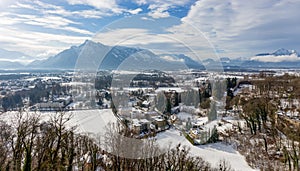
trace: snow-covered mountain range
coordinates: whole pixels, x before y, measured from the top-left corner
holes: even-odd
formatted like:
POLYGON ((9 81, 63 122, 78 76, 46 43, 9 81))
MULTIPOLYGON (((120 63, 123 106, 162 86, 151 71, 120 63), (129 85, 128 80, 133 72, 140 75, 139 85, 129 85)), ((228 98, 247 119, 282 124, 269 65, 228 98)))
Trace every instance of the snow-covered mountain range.
POLYGON ((255 55, 257 56, 266 56, 270 55, 277 56, 286 56, 293 55, 293 54, 299 57, 299 53, 295 50, 289 50, 282 48, 279 49, 272 53, 263 53, 255 55))
POLYGON ((255 56, 251 58, 251 60, 263 62, 298 62, 300 61, 300 57, 296 50, 289 50, 282 48, 272 53, 268 53, 258 54, 255 56))
MULTIPOLYGON (((291 69, 289 68, 299 69, 300 67, 300 56, 298 52, 294 50, 289 50, 282 48, 270 53, 261 53, 247 59, 243 58, 239 58, 233 59, 226 57, 220 58, 222 65, 225 70, 232 70, 255 69, 253 70, 260 69, 275 69, 280 68, 291 69)), ((206 66, 207 66, 211 65, 216 62, 214 59, 207 59, 203 61, 206 66)))
POLYGON ((256 69, 279 68, 300 68, 300 56, 298 52, 294 50, 289 50, 282 48, 270 53, 261 53, 247 59, 241 58, 232 59, 228 57, 223 57, 218 60, 208 58, 202 61, 196 61, 189 57, 183 54, 160 54, 158 55, 146 49, 132 47, 118 46, 111 47, 98 42, 94 42, 90 40, 86 40, 84 43, 78 46, 74 46, 44 60, 37 60, 28 64, 20 63, 19 60, 32 58, 22 53, 0 49, 0 69, 70 69, 83 68, 81 67, 107 70, 122 69, 161 69, 165 70, 180 69, 188 69, 186 68, 204 70, 209 67, 223 66, 225 70, 256 69), (221 65, 216 65, 216 63, 221 63, 221 65))
POLYGON ((160 68, 169 70, 175 67, 176 68, 180 67, 185 68, 204 68, 201 64, 184 55, 177 55, 171 54, 157 55, 150 51, 146 49, 136 48, 121 46, 116 46, 112 47, 108 46, 88 40, 82 44, 78 46, 73 46, 63 51, 56 55, 45 60, 35 61, 28 65, 29 68, 67 69, 72 69, 80 67, 96 67, 90 65, 96 65, 100 68, 97 69, 108 69, 110 70, 119 68, 120 69, 156 69, 160 68), (164 58, 167 56, 172 58, 172 60, 169 58, 164 58))

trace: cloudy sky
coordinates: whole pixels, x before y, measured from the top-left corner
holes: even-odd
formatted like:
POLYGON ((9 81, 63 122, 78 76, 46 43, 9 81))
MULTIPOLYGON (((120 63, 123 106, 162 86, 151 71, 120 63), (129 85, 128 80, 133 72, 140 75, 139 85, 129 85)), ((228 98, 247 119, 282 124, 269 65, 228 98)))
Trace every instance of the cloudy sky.
POLYGON ((55 54, 71 46, 81 44, 87 39, 98 41, 108 45, 114 45, 118 44, 148 48, 157 53, 182 53, 198 55, 202 57, 212 57, 212 52, 216 52, 219 57, 225 56, 234 58, 241 57, 250 57, 258 53, 271 52, 281 48, 300 50, 300 24, 299 20, 300 12, 300 0, 254 0, 250 1, 230 0, 115 0, 0 0, 0 48, 24 53, 32 56, 36 59, 42 59, 55 54))

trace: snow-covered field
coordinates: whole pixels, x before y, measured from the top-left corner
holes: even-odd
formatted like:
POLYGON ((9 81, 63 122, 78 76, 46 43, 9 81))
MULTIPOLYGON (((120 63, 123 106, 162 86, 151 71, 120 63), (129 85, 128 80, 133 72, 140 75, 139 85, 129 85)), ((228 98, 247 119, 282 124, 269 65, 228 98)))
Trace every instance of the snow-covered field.
MULTIPOLYGON (((105 109, 101 110, 84 110, 70 111, 65 113, 66 118, 67 117, 71 116, 71 120, 67 122, 68 126, 75 126, 77 127, 77 131, 83 133, 95 134, 96 135, 100 133, 104 133, 106 125, 110 122, 116 122, 117 118, 112 113, 111 109, 105 109)), ((30 115, 38 115, 40 116, 42 121, 48 121, 52 116, 56 115, 56 112, 26 112, 23 114, 27 113, 30 115)), ((12 111, 14 112, 7 112, 0 115, 0 119, 9 122, 14 123, 14 121, 16 117, 18 112, 12 111)))
POLYGON ((105 132, 105 127, 106 127, 108 123, 116 123, 117 121, 117 119, 113 114, 111 110, 112 109, 106 109, 102 110, 85 110, 73 111, 72 116, 73 114, 73 116, 70 122, 71 125, 76 125, 79 132, 95 134, 96 135, 100 133, 100 134, 105 132))
POLYGON ((157 135, 157 141, 158 143, 163 145, 171 143, 180 143, 190 148, 190 153, 193 155, 202 157, 202 158, 208 162, 213 166, 218 166, 216 165, 220 162, 219 161, 224 159, 229 162, 232 168, 238 171, 248 171, 253 170, 247 163, 245 160, 245 157, 231 147, 232 146, 221 144, 223 143, 217 143, 205 145, 195 146, 190 143, 185 137, 180 135, 180 133, 176 130, 167 130, 167 131, 157 135))

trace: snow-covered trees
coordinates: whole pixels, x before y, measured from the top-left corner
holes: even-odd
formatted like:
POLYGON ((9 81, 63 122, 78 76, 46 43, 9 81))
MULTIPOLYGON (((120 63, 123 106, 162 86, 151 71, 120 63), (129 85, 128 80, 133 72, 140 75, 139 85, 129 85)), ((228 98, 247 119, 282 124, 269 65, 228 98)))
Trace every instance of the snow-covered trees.
POLYGON ((250 166, 264 170, 299 170, 300 138, 299 132, 300 128, 299 122, 293 117, 285 115, 288 111, 296 111, 295 107, 290 108, 282 106, 281 101, 283 100, 289 103, 290 97, 299 99, 299 93, 300 87, 295 83, 299 83, 299 77, 284 75, 282 76, 269 76, 259 77, 252 81, 251 82, 253 89, 234 97, 228 105, 241 105, 243 110, 240 113, 241 118, 245 120, 246 124, 245 128, 239 127, 238 131, 231 130, 227 135, 228 135, 224 140, 233 143, 238 144, 237 148, 241 154, 245 155, 246 159, 250 166))

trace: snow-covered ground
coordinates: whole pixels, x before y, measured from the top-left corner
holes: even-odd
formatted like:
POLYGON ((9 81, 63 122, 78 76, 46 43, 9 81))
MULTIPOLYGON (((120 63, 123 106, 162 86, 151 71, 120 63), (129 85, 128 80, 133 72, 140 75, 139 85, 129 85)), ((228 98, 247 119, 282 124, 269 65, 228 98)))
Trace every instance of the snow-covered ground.
MULTIPOLYGON (((106 109, 100 110, 94 109, 96 110, 79 110, 66 112, 65 115, 66 117, 71 116, 71 120, 67 122, 68 126, 75 126, 77 127, 77 131, 83 133, 87 133, 96 135, 100 133, 104 133, 105 132, 105 128, 109 122, 114 123, 112 122, 117 123, 117 119, 112 113, 111 109, 106 109)), ((28 112, 29 115, 38 115, 40 116, 42 121, 48 121, 52 116, 56 115, 56 112, 28 112)), ((0 120, 2 120, 13 123, 16 117, 18 112, 12 111, 14 112, 7 112, 1 115, 0 116, 0 120)))
MULTIPOLYGON (((161 148, 168 148, 171 142, 171 147, 173 147, 180 143, 190 148, 190 153, 193 155, 202 157, 205 160, 209 162, 212 166, 216 166, 220 160, 224 159, 230 163, 232 168, 236 170, 241 170, 243 171, 252 170, 246 162, 244 157, 230 146, 219 143, 197 146, 193 146, 178 130, 172 129, 164 132, 159 133, 156 138, 158 143, 161 148)), ((102 110, 84 110, 72 111, 68 114, 72 114, 72 118, 69 123, 70 126, 78 126, 77 131, 83 133, 88 133, 94 135, 98 135, 105 132, 105 128, 109 122, 116 122, 117 118, 112 113, 111 109, 106 109, 102 110)), ((7 112, 0 116, 0 120, 1 119, 8 121, 13 121, 13 117, 15 112, 7 112)), ((55 114, 55 112, 44 112, 40 114, 43 120, 49 120, 50 116, 55 114)), ((35 114, 34 111, 30 113, 35 114)))
POLYGON ((244 156, 243 156, 229 145, 225 145, 221 143, 217 143, 205 145, 195 146, 190 143, 184 136, 180 135, 180 132, 176 130, 168 130, 164 132, 157 135, 157 142, 163 146, 166 144, 175 143, 180 143, 190 148, 190 153, 195 156, 199 156, 203 158, 205 161, 209 162, 212 166, 216 166, 220 162, 219 161, 224 159, 229 162, 231 166, 234 170, 241 171, 248 171, 253 170, 247 163, 244 156))
POLYGON ((73 116, 70 122, 70 125, 74 125, 78 126, 78 130, 79 132, 95 134, 96 135, 100 133, 104 133, 105 132, 105 128, 109 122, 114 123, 118 122, 117 121, 117 119, 113 114, 111 110, 112 109, 105 109, 101 110, 83 110, 73 111, 72 116, 73 114, 73 116))

